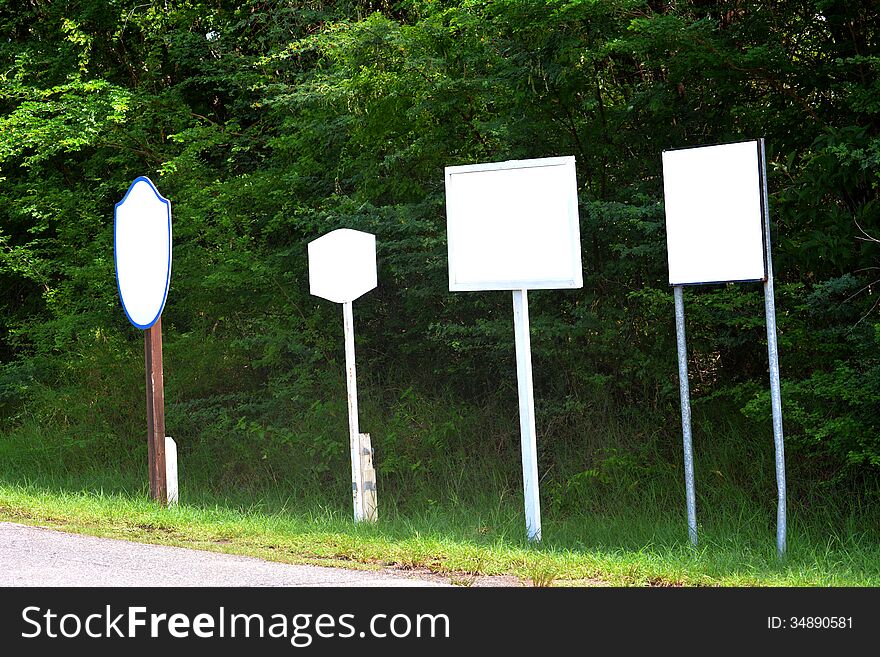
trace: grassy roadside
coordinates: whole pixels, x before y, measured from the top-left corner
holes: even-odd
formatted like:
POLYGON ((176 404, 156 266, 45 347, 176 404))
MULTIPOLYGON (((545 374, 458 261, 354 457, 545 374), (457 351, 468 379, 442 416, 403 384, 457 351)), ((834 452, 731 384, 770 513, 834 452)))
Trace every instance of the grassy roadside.
POLYGON ((609 515, 592 513, 558 518, 549 513, 545 520, 543 545, 531 548, 523 539, 520 512, 514 500, 493 507, 486 503, 435 507, 415 513, 391 507, 376 526, 353 526, 341 505, 330 507, 323 500, 295 501, 274 490, 257 497, 248 494, 222 498, 201 487, 183 489, 184 505, 165 510, 149 502, 134 476, 99 472, 31 476, 28 480, 8 471, 0 474, 0 520, 47 526, 78 533, 252 556, 287 563, 306 563, 361 568, 423 568, 449 577, 453 583, 468 584, 474 574, 517 576, 526 584, 562 586, 566 585, 855 586, 880 586, 880 546, 867 534, 821 536, 822 528, 791 517, 790 556, 783 565, 775 559, 772 529, 767 527, 761 514, 717 518, 701 528, 701 546, 693 550, 685 540, 683 523, 678 512, 664 512, 648 504, 637 513, 609 515))
POLYGON ((425 569, 466 585, 475 574, 514 576, 527 585, 880 586, 880 488, 875 480, 834 488, 814 472, 804 458, 788 460, 789 555, 781 564, 775 552, 775 467, 768 427, 726 420, 732 413, 698 417, 697 505, 700 545, 692 549, 687 539, 678 424, 639 408, 617 413, 603 407, 588 413, 570 413, 571 426, 545 424, 541 451, 543 544, 531 547, 525 539, 516 417, 493 408, 411 393, 388 405, 365 403, 364 426, 375 428, 379 475, 379 524, 354 526, 347 496, 348 456, 344 447, 345 406, 317 402, 271 425, 239 420, 229 426, 211 424, 214 416, 172 406, 176 437, 181 448, 181 506, 166 510, 147 501, 145 473, 146 448, 138 436, 140 415, 115 416, 91 398, 47 392, 49 399, 23 409, 16 422, 0 423, 0 519, 54 527, 74 532, 247 555, 281 562, 328 564, 348 567, 425 569), (297 430, 282 433, 285 422, 297 430))

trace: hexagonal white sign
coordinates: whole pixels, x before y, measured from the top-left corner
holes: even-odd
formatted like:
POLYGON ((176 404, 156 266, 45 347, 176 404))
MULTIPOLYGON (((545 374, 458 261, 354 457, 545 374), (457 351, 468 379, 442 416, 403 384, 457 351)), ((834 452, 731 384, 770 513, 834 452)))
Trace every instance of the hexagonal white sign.
POLYGON ((161 196, 148 177, 139 177, 132 184, 121 201, 114 207, 114 256, 119 296, 126 315, 132 324, 140 329, 148 329, 156 322, 165 305, 170 281, 171 265, 171 217, 170 202, 161 196))
POLYGON ((308 243, 310 292, 315 295, 337 303, 346 303, 356 299, 377 286, 376 242, 375 235, 351 229, 338 229, 308 243))

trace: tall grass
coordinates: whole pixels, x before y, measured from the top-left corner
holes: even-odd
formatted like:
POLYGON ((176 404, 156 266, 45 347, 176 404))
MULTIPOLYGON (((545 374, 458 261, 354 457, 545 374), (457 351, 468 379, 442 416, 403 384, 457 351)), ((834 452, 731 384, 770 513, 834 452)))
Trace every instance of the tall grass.
POLYGON ((362 427, 372 432, 379 475, 380 522, 375 526, 354 526, 350 519, 345 409, 332 381, 310 404, 293 397, 262 416, 255 400, 169 405, 169 427, 180 445, 181 507, 165 510, 147 502, 146 449, 140 436, 140 405, 131 400, 133 421, 115 425, 89 413, 96 400, 67 398, 65 412, 22 411, 0 436, 0 516, 94 533, 229 551, 288 561, 313 560, 373 565, 421 566, 443 573, 515 574, 530 582, 561 584, 598 580, 619 584, 719 584, 880 585, 880 528, 876 482, 841 490, 823 481, 793 454, 789 474, 789 555, 781 564, 775 554, 775 486, 771 431, 728 412, 718 415, 697 408, 694 427, 700 544, 694 549, 687 541, 678 418, 647 409, 612 412, 599 404, 567 414, 539 408, 539 439, 544 541, 539 547, 525 541, 516 416, 497 399, 482 406, 439 394, 428 395, 409 389, 365 390, 362 427), (118 435, 118 426, 128 427, 131 435, 118 435))

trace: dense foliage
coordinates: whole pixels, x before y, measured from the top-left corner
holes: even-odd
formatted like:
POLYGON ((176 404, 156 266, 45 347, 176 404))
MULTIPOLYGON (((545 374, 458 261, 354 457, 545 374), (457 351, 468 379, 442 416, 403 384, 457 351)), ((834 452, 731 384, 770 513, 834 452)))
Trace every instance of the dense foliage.
MULTIPOLYGON (((418 470, 426 459, 490 448, 503 439, 516 450, 515 421, 498 421, 498 436, 473 435, 468 416, 515 405, 510 297, 505 293, 447 292, 442 167, 483 161, 563 155, 577 156, 585 284, 583 290, 532 294, 533 342, 542 451, 572 455, 557 486, 562 495, 595 469, 600 446, 587 455, 576 449, 600 413, 664 418, 670 462, 677 462, 677 378, 671 293, 666 284, 660 152, 667 148, 763 137, 767 138, 784 407, 789 455, 823 481, 875 477, 880 466, 880 243, 880 9, 876 3, 829 0, 646 2, 634 0, 332 0, 0 1, 0 412, 10 423, 36 422, 65 449, 94 446, 107 462, 143 447, 141 337, 119 309, 112 259, 112 209, 136 175, 149 175, 173 205, 174 267, 165 324, 169 429, 187 451, 215 455, 233 481, 269 475, 294 458, 319 472, 345 459, 340 308, 308 295, 306 242, 343 225, 377 234, 381 286, 357 303, 358 351, 367 407, 378 418, 371 427, 384 476, 418 470)), ((697 403, 744 413, 760 427, 769 427, 766 345, 761 285, 746 284, 686 290, 690 363, 697 403)), ((606 471, 625 457, 603 452, 606 471)))

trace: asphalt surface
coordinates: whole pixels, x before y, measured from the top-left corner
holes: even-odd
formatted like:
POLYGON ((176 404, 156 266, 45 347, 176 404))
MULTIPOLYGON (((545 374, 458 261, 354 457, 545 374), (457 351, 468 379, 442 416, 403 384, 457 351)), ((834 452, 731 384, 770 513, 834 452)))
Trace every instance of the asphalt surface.
POLYGON ((442 582, 415 578, 388 571, 361 571, 309 565, 293 565, 269 562, 254 558, 175 547, 144 544, 120 540, 71 534, 45 528, 0 522, 0 586, 86 586, 231 587, 240 586, 263 587, 275 586, 382 587, 449 586, 442 582))

